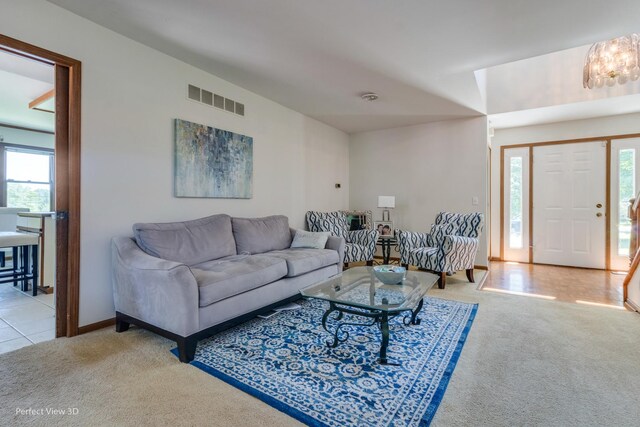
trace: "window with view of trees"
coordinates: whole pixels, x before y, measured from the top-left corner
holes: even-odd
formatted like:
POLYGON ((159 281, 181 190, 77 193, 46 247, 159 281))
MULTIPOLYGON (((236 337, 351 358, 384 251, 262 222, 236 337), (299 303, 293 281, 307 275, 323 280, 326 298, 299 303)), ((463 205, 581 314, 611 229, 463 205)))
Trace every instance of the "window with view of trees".
POLYGON ((631 231, 631 222, 627 212, 629 200, 634 197, 636 193, 635 184, 635 149, 623 149, 619 151, 619 201, 618 236, 618 255, 629 255, 629 250, 631 231))
POLYGON ((510 196, 509 219, 509 247, 519 249, 523 247, 523 239, 522 220, 523 216, 522 207, 523 187, 522 189, 523 180, 522 167, 523 157, 512 157, 510 160, 510 196))
POLYGON ((7 207, 15 207, 28 208, 34 212, 52 211, 52 194, 53 176, 52 172, 53 158, 53 153, 6 147, 5 152, 5 194, 7 207))

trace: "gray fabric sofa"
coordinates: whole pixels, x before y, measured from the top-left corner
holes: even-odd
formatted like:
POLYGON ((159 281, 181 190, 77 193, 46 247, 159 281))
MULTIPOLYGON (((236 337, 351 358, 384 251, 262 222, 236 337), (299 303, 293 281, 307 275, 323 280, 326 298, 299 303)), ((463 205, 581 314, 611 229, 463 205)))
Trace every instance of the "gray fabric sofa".
POLYGON ((117 237, 112 239, 113 290, 116 313, 116 330, 123 333, 133 323, 176 341, 181 362, 190 362, 194 357, 197 341, 269 310, 279 304, 299 298, 300 289, 339 273, 342 269, 345 243, 343 238, 330 236, 324 249, 289 248, 296 230, 289 228, 287 216, 277 216, 251 219, 235 218, 221 214, 186 222, 137 224, 133 225, 134 237, 117 237))

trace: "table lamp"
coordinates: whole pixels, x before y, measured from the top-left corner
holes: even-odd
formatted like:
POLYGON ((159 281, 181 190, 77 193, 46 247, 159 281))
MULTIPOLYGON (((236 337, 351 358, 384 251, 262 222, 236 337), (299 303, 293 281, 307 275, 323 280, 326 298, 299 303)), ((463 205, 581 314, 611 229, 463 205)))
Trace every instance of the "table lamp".
POLYGON ((390 213, 388 209, 395 208, 395 196, 378 196, 378 208, 383 208, 382 217, 382 221, 390 221, 390 213))

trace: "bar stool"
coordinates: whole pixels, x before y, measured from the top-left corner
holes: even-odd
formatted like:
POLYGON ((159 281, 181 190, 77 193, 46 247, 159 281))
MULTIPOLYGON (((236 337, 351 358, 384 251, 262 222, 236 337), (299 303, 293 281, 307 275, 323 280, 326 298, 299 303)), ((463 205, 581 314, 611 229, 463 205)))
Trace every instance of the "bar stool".
POLYGON ((21 291, 27 291, 29 279, 32 283, 32 295, 36 297, 38 286, 38 254, 39 236, 35 234, 18 232, 10 232, 4 231, 0 233, 0 248, 12 248, 13 259, 11 268, 0 269, 0 283, 6 283, 13 282, 14 287, 21 283, 21 291))

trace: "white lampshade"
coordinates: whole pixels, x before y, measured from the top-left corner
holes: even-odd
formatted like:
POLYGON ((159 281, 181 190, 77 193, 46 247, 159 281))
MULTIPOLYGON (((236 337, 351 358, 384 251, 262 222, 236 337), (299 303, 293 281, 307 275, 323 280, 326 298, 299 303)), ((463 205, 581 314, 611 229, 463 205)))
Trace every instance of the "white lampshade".
POLYGON ((395 208, 395 196, 378 196, 378 208, 395 208))

